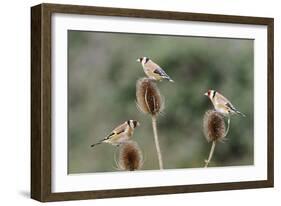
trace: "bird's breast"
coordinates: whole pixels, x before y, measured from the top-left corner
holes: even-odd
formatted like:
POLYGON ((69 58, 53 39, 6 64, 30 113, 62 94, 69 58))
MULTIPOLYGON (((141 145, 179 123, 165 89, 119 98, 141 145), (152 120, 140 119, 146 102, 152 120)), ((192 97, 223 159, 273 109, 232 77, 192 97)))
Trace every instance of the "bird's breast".
POLYGON ((229 112, 226 106, 225 108, 225 105, 219 104, 218 104, 214 104, 215 110, 220 113, 224 114, 228 114, 229 112))
POLYGON ((133 129, 131 128, 129 128, 127 134, 130 138, 133 134, 133 129))
POLYGON ((153 71, 148 69, 148 70, 145 71, 146 75, 151 78, 155 80, 160 80, 163 78, 158 74, 154 73, 153 71))

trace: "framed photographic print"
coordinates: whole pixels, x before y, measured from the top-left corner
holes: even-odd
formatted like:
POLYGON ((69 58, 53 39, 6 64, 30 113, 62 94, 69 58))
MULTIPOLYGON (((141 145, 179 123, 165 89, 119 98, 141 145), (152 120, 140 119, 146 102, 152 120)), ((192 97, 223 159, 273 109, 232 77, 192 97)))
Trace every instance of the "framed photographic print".
POLYGON ((50 4, 41 4, 31 8, 31 144, 31 197, 42 202, 69 200, 195 192, 273 187, 274 172, 273 163, 273 19, 269 18, 160 11, 50 4))

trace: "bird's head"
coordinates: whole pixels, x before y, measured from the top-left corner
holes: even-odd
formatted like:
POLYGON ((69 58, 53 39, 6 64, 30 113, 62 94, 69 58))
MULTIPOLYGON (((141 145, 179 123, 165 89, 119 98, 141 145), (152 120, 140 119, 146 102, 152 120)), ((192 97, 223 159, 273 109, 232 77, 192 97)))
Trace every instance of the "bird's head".
POLYGON ((150 59, 147 57, 141 57, 137 59, 137 62, 139 62, 143 64, 147 63, 150 59))
POLYGON ((204 94, 204 95, 209 97, 211 100, 213 98, 216 92, 215 90, 207 90, 209 91, 204 94))
POLYGON ((134 120, 129 120, 127 122, 128 124, 131 128, 135 128, 141 125, 140 124, 138 121, 134 120))

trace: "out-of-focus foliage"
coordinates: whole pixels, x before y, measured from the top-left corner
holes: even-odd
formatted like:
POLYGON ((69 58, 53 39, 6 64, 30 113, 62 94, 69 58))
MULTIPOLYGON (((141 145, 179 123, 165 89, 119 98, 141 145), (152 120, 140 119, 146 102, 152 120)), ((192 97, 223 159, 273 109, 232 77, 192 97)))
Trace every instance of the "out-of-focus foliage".
POLYGON ((138 57, 145 56, 149 57, 162 67, 176 83, 165 81, 158 83, 161 93, 165 98, 165 115, 158 118, 158 131, 165 169, 203 167, 211 146, 203 136, 202 123, 205 111, 213 107, 210 101, 204 94, 208 89, 214 89, 222 93, 232 102, 234 106, 246 115, 246 117, 232 116, 230 129, 226 142, 218 143, 210 166, 228 166, 253 164, 254 141, 253 128, 253 40, 215 38, 144 35, 90 32, 68 31, 68 115, 69 120, 68 137, 68 163, 69 173, 102 172, 115 170, 114 156, 117 149, 112 146, 104 143, 91 149, 91 144, 101 139, 117 125, 129 119, 137 119, 142 125, 135 130, 134 138, 138 143, 144 155, 144 161, 143 169, 158 169, 158 164, 151 123, 150 115, 145 115, 138 111, 135 102, 135 87, 137 79, 145 76, 141 66, 136 60, 138 57))

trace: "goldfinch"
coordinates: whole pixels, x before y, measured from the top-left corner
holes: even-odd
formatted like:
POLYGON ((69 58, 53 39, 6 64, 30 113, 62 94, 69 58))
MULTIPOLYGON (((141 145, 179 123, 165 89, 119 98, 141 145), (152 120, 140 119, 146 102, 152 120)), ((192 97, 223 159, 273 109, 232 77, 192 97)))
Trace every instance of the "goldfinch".
POLYGON ((91 145, 91 147, 93 147, 102 143, 107 143, 117 146, 129 140, 132 136, 136 127, 140 125, 138 121, 134 120, 129 120, 125 122, 113 129, 111 133, 100 141, 96 143, 91 145))
POLYGON ((141 57, 136 60, 141 63, 144 71, 146 75, 150 78, 159 81, 163 81, 161 80, 166 79, 170 81, 170 82, 174 82, 165 72, 160 66, 155 63, 150 59, 147 57, 141 57))
POLYGON ((218 92, 214 90, 207 90, 209 91, 204 94, 209 97, 209 98, 213 104, 216 111, 224 115, 225 116, 227 116, 231 114, 239 114, 245 117, 245 115, 239 111, 234 107, 230 101, 221 94, 218 92))

